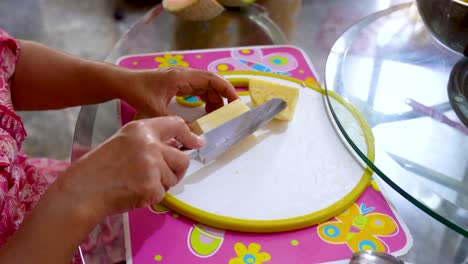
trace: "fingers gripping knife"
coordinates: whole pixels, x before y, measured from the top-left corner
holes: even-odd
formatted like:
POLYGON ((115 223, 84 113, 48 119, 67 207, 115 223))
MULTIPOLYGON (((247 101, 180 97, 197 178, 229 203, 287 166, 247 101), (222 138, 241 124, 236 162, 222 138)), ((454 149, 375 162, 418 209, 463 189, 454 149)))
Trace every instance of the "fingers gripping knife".
POLYGON ((254 132, 259 128, 265 125, 275 117, 279 113, 287 107, 287 103, 283 100, 278 98, 274 98, 259 106, 245 113, 200 136, 205 140, 205 145, 200 149, 186 151, 190 158, 199 161, 204 164, 208 163, 224 153, 232 147, 254 132))

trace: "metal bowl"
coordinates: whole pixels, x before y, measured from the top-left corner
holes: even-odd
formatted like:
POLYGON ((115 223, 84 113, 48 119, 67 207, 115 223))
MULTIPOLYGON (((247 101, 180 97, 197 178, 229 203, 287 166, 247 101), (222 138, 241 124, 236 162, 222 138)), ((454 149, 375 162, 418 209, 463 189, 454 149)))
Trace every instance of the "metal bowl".
POLYGON ((424 22, 436 39, 446 46, 455 51, 468 56, 468 0, 416 0, 419 12, 424 22))

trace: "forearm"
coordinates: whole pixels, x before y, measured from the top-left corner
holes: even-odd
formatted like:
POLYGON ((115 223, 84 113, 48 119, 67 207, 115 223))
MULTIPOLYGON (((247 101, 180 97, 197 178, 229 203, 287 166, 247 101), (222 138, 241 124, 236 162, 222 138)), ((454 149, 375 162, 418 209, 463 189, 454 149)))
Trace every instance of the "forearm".
POLYGON ((79 244, 87 235, 97 222, 98 217, 88 210, 90 208, 84 208, 82 203, 71 196, 60 194, 61 190, 56 185, 52 185, 36 206, 27 217, 13 237, 0 249, 0 263, 69 263, 74 254, 78 249, 79 244))
POLYGON ((58 109, 73 106, 98 103, 113 99, 119 98, 121 91, 131 85, 132 71, 109 64, 82 59, 47 47, 40 44, 28 41, 20 41, 21 51, 16 67, 11 90, 13 104, 16 110, 35 110, 58 109))

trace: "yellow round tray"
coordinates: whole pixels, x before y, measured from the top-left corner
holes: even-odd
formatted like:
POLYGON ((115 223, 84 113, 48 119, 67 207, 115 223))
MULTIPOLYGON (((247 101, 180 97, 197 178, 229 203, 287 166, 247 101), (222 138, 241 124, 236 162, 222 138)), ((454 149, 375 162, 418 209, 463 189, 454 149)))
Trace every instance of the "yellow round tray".
MULTIPOLYGON (((162 204, 185 216, 201 223, 222 229, 245 232, 262 233, 267 233, 289 231, 311 226, 320 223, 341 213, 352 205, 370 183, 372 172, 369 168, 360 167, 362 170, 362 175, 357 177, 357 181, 350 191, 329 205, 319 210, 315 210, 308 213, 294 216, 275 219, 253 219, 228 216, 203 209, 190 203, 190 199, 180 194, 185 192, 176 186, 173 193, 171 189, 166 195, 162 204)), ((230 72, 223 72, 222 75, 236 87, 248 87, 248 82, 250 78, 265 78, 269 80, 277 80, 281 82, 289 82, 319 93, 322 99, 325 92, 317 83, 301 80, 290 77, 268 73, 245 71, 234 71, 230 72)), ((349 112, 358 124, 362 132, 367 149, 367 155, 372 161, 374 158, 374 145, 372 132, 365 120, 355 108, 333 92, 329 91, 329 96, 344 106, 344 109, 349 112)), ((295 193, 289 193, 284 196, 285 202, 295 193)), ((210 177, 217 177, 216 173, 216 169, 212 169, 210 177)), ((335 137, 340 137, 335 129, 335 137)), ((237 177, 236 173, 232 172, 232 177, 237 177)), ((340 138, 341 142, 346 144, 343 138, 340 138)), ((226 202, 220 198, 219 202, 226 202)), ((265 164, 259 164, 259 166, 265 166, 265 164)), ((190 187, 190 183, 184 187, 190 187)), ((198 195, 204 196, 203 192, 198 195)), ((296 116, 298 113, 298 109, 296 109, 296 116)), ((351 156, 351 152, 346 152, 351 156)), ((348 177, 346 174, 341 176, 348 177)), ((354 161, 358 164, 357 160, 354 161)))

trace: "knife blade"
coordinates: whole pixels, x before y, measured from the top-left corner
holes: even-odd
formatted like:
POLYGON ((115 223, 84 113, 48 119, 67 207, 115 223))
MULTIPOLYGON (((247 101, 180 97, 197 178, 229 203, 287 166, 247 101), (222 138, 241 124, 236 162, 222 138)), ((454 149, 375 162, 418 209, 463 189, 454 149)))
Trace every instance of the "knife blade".
POLYGON ((190 150, 185 152, 190 158, 198 161, 204 164, 208 163, 215 159, 230 149, 230 148, 238 143, 261 127, 265 125, 275 117, 279 113, 287 107, 287 103, 283 100, 278 98, 273 98, 259 106, 248 111, 208 132, 201 135, 201 137, 205 140, 205 144, 202 148, 190 150))
POLYGON ((392 153, 386 152, 399 166, 406 170, 414 173, 432 181, 440 184, 452 189, 460 192, 468 196, 468 186, 464 183, 449 176, 421 165, 409 160, 392 153))

